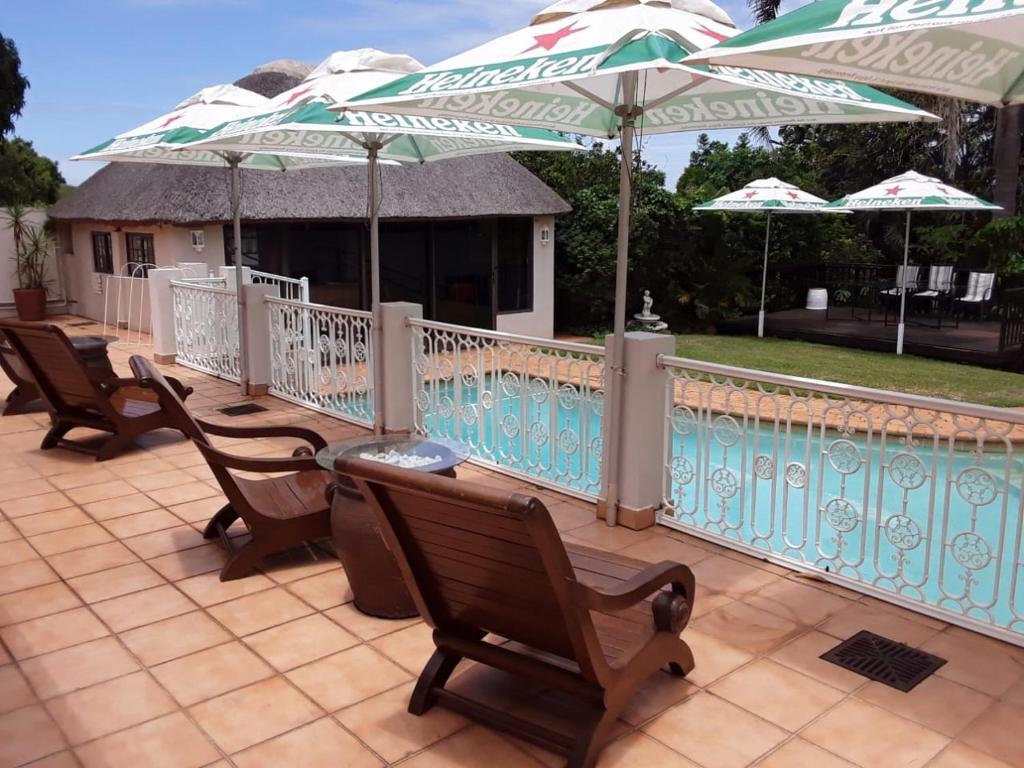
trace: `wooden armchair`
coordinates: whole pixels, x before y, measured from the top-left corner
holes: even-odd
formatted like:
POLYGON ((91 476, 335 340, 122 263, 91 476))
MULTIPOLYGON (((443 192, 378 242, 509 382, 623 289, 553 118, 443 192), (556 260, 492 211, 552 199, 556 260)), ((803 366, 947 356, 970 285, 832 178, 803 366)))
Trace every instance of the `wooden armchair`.
POLYGON ((6 406, 2 415, 6 416, 26 413, 30 404, 40 399, 39 391, 26 365, 5 339, 0 339, 0 367, 15 386, 6 399, 6 406))
POLYGON ((189 411, 175 389, 149 360, 141 356, 132 356, 130 364, 141 385, 153 391, 178 428, 191 438, 206 460, 229 502, 211 518, 204 532, 206 539, 219 537, 231 557, 221 570, 220 579, 226 581, 243 577, 251 573, 264 557, 330 535, 330 507, 326 499, 326 489, 334 480, 332 474, 320 468, 313 457, 314 452, 326 447, 326 442, 316 433, 305 428, 282 426, 260 427, 230 427, 211 423, 194 417, 189 411), (312 447, 298 447, 291 458, 255 458, 236 456, 215 448, 207 435, 233 438, 292 437, 304 440, 312 447), (240 517, 251 533, 251 541, 237 549, 226 531, 240 517), (263 473, 291 473, 283 476, 255 479, 234 476, 230 470, 263 473))
MULTIPOLYGON (((142 389, 134 378, 120 378, 87 366, 62 330, 57 325, 0 319, 0 329, 29 373, 50 415, 52 425, 40 446, 45 450, 60 446, 94 453, 98 462, 110 459, 131 445, 137 437, 155 429, 176 427, 152 394, 142 389), (79 427, 106 432, 111 435, 97 447, 91 443, 65 439, 68 432, 79 427)), ((193 391, 170 379, 169 384, 183 400, 193 391)))
POLYGON ((438 704, 568 756, 570 768, 593 767, 623 708, 651 674, 666 667, 673 675, 683 676, 695 667, 691 650, 678 636, 690 619, 696 582, 689 567, 668 561, 655 565, 585 547, 563 544, 545 506, 538 499, 359 459, 339 459, 335 470, 352 478, 379 518, 382 534, 394 554, 422 618, 434 629, 435 651, 422 672, 408 707, 417 716, 438 704), (444 688, 463 657, 574 695, 587 704, 570 737, 492 708, 444 688), (482 639, 488 632, 529 647, 530 653, 482 639))

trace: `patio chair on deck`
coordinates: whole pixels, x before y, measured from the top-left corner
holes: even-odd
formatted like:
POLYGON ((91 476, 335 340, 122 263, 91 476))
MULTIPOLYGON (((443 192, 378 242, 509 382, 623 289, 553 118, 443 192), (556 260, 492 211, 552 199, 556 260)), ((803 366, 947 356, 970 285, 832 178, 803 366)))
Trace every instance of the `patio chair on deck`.
POLYGON ((973 308, 977 310, 980 319, 987 317, 992 307, 996 278, 995 273, 987 272, 970 272, 964 295, 954 300, 956 310, 961 313, 968 308, 973 308))
MULTIPOLYGON (((110 459, 129 447, 137 437, 159 428, 176 428, 168 414, 152 394, 140 388, 134 378, 118 378, 105 371, 88 367, 62 330, 57 325, 1 320, 0 329, 29 373, 50 415, 52 425, 40 445, 44 451, 59 446, 94 453, 98 462, 110 459), (97 446, 87 442, 69 440, 64 437, 74 428, 84 428, 110 433, 110 437, 97 446)), ((193 391, 174 380, 170 381, 178 396, 184 399, 193 391)))
POLYGON ((5 338, 0 338, 0 367, 15 386, 6 399, 6 406, 3 412, 5 416, 18 415, 28 412, 28 405, 40 399, 38 389, 27 367, 5 338))
POLYGON ((256 427, 227 427, 195 418, 188 410, 175 389, 147 358, 135 355, 129 361, 141 384, 154 392, 179 429, 192 439, 206 460, 229 502, 211 518, 204 532, 206 539, 219 538, 231 556, 220 572, 221 582, 248 576, 264 557, 330 535, 330 508, 324 492, 334 479, 332 474, 320 469, 313 453, 327 446, 325 440, 312 430, 286 426, 256 427), (313 447, 298 447, 290 458, 254 458, 231 455, 212 446, 208 434, 231 438, 292 437, 307 441, 313 447), (227 530, 240 517, 253 537, 243 546, 237 549, 227 530), (231 470, 258 473, 291 473, 285 475, 259 479, 234 476, 231 470))
POLYGON ((382 535, 396 559, 422 618, 434 629, 435 652, 427 663, 412 694, 408 711, 419 716, 438 704, 535 743, 568 754, 570 768, 593 767, 619 715, 648 677, 666 666, 673 675, 683 676, 695 667, 691 649, 678 636, 689 620, 696 582, 689 567, 668 561, 655 565, 586 547, 563 544, 546 508, 535 498, 359 459, 341 459, 335 471, 351 477, 379 519, 382 535), (445 689, 446 683, 463 657, 581 699, 584 711, 574 716, 574 734, 565 735, 445 689), (489 632, 516 644, 482 641, 489 632))
POLYGON ((898 269, 896 280, 893 286, 880 291, 884 299, 891 298, 899 298, 902 294, 904 282, 904 272, 905 274, 905 281, 908 292, 912 293, 916 291, 918 286, 918 280, 920 269, 919 265, 909 265, 905 267, 901 264, 898 269))

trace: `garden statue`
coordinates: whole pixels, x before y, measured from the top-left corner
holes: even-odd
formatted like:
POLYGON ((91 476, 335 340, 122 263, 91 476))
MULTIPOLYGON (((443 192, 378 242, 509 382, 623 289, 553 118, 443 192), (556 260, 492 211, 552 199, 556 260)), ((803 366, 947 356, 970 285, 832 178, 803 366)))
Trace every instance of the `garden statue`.
POLYGON ((642 312, 634 315, 634 318, 640 323, 644 330, 652 332, 660 332, 667 329, 667 324, 661 321, 660 315, 653 314, 653 299, 649 290, 645 290, 643 298, 643 307, 642 312))

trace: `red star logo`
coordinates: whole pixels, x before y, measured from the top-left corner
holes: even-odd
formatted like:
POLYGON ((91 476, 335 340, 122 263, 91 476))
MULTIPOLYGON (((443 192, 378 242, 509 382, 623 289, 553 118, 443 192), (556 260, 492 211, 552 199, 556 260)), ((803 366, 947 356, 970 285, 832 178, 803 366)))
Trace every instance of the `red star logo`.
POLYGON ((750 191, 745 194, 745 199, 750 199, 754 198, 757 194, 757 192, 755 191, 750 191))
POLYGON ((182 118, 180 114, 178 115, 173 115, 167 118, 164 123, 159 128, 164 128, 169 126, 172 123, 182 118))
POLYGON ((898 185, 891 188, 886 188, 886 195, 896 196, 904 189, 898 185))
POLYGON ((575 28, 575 21, 568 26, 554 32, 535 37, 536 44, 522 53, 528 53, 542 48, 546 51, 551 51, 560 41, 569 36, 588 29, 588 27, 575 28))
POLYGON ((695 31, 699 32, 719 42, 726 40, 728 36, 709 29, 702 25, 695 28, 695 31))
POLYGON ((792 200, 796 200, 799 199, 799 195, 797 193, 793 192, 787 192, 787 194, 792 200))
POLYGON ((289 97, 285 103, 286 106, 291 105, 294 101, 307 94, 312 92, 314 90, 311 85, 302 90, 293 92, 289 97))

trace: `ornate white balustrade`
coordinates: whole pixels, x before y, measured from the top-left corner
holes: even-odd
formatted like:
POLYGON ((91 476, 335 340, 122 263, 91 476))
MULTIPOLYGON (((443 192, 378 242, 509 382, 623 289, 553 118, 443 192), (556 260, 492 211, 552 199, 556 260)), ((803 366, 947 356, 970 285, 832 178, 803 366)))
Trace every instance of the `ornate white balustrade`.
POLYGON ((270 394, 341 418, 365 425, 373 425, 374 407, 372 319, 370 313, 268 297, 271 375, 270 394))
POLYGON ((264 284, 274 286, 277 291, 277 298, 292 301, 310 303, 309 277, 293 278, 255 270, 250 270, 251 279, 253 284, 264 284))
POLYGON ((801 379, 663 356, 659 361, 668 372, 662 523, 751 553, 1024 645, 1024 460, 1024 413, 801 379))
POLYGON ((236 294, 232 291, 195 282, 181 282, 175 281, 170 283, 172 294, 175 337, 178 363, 222 378, 239 381, 238 309, 236 294))
POLYGON ((415 427, 420 434, 455 439, 468 445, 476 461, 498 467, 502 471, 587 498, 594 498, 601 488, 602 424, 605 379, 604 350, 600 347, 510 335, 421 320, 411 320, 415 427))

